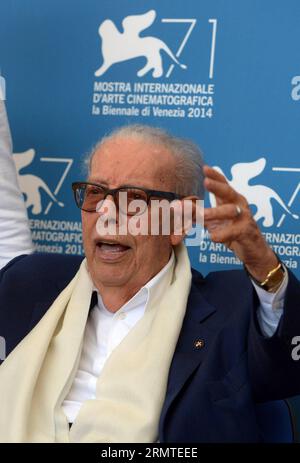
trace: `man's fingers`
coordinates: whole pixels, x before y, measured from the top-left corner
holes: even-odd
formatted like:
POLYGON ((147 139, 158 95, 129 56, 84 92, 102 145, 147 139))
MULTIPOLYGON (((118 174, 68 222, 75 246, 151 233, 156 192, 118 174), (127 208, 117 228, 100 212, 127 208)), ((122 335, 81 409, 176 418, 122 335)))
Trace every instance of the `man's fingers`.
POLYGON ((219 181, 223 183, 228 183, 224 175, 223 175, 219 172, 211 167, 207 165, 204 165, 203 168, 203 172, 206 178, 211 178, 211 179, 219 181))
POLYGON ((236 240, 239 236, 240 234, 239 230, 235 229, 234 227, 230 227, 230 226, 222 228, 223 227, 216 227, 212 226, 212 227, 208 226, 207 228, 210 234, 210 237, 212 241, 226 244, 236 240))
POLYGON ((217 200, 221 201, 221 203, 234 203, 238 201, 239 196, 237 192, 232 188, 230 186, 227 182, 225 183, 215 180, 206 177, 204 181, 205 188, 211 193, 215 195, 217 200))
POLYGON ((240 212, 235 204, 226 204, 212 208, 205 208, 204 211, 204 223, 208 223, 206 222, 216 220, 240 219, 242 216, 243 211, 239 208, 241 212, 240 212))
POLYGON ((205 176, 204 183, 205 188, 211 193, 215 195, 217 204, 223 204, 230 203, 241 204, 245 206, 248 204, 246 199, 230 186, 226 178, 220 173, 211 167, 206 165, 203 168, 205 176))
POLYGON ((204 211, 204 222, 205 228, 209 231, 212 241, 222 243, 231 249, 239 243, 243 238, 246 229, 250 229, 253 221, 252 215, 246 198, 233 189, 223 175, 209 166, 205 166, 203 170, 205 175, 204 185, 207 190, 215 196, 216 200, 217 206, 212 208, 206 208, 204 211))

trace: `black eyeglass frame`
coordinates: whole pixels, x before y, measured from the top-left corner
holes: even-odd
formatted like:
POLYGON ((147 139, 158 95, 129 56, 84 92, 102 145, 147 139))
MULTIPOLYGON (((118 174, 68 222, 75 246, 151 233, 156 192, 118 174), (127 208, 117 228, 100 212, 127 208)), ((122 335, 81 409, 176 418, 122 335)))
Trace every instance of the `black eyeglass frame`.
POLYGON ((147 196, 146 204, 149 205, 150 199, 154 197, 159 198, 168 199, 166 200, 171 201, 181 199, 185 197, 175 193, 156 190, 146 189, 146 188, 129 185, 125 185, 114 189, 110 189, 99 184, 91 182, 72 182, 72 189, 74 194, 75 202, 78 208, 86 212, 96 212, 96 209, 87 209, 80 207, 78 202, 76 193, 78 189, 81 185, 88 186, 86 185, 97 187, 103 190, 104 194, 103 201, 109 195, 113 196, 114 202, 118 208, 118 201, 116 198, 116 194, 121 191, 126 192, 127 189, 133 189, 143 191, 147 196))

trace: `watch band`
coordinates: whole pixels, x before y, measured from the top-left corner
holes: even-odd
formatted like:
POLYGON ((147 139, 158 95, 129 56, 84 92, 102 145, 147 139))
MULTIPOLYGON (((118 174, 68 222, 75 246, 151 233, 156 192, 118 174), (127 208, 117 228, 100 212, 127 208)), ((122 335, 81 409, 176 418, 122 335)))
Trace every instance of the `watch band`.
POLYGON ((273 292, 278 289, 283 280, 285 272, 284 266, 283 265, 281 261, 279 259, 279 262, 277 266, 268 272, 267 276, 266 277, 262 282, 258 280, 249 273, 249 272, 244 265, 244 267, 247 273, 252 280, 260 287, 269 292, 273 292))
POLYGON ((260 283, 260 286, 262 287, 267 286, 272 276, 274 276, 278 270, 280 270, 282 266, 282 264, 280 261, 279 264, 267 274, 267 276, 264 281, 260 283))

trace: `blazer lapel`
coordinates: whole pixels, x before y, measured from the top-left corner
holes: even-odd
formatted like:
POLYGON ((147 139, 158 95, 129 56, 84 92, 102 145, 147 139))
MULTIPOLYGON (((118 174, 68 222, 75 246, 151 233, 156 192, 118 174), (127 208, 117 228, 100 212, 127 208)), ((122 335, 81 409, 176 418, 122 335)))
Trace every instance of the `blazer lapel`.
POLYGON ((159 430, 159 435, 163 440, 163 425, 168 411, 172 403, 181 390, 184 385, 191 375, 204 359, 206 354, 207 347, 213 334, 205 322, 211 315, 215 313, 217 309, 208 302, 202 295, 199 286, 192 283, 191 291, 188 300, 186 314, 173 358, 170 369, 166 396, 160 419, 159 430))

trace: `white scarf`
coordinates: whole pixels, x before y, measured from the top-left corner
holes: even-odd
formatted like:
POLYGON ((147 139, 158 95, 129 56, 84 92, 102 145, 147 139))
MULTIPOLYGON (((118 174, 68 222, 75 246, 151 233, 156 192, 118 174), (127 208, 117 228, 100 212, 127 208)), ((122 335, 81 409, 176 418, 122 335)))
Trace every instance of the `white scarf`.
POLYGON ((70 431, 61 405, 70 388, 77 370, 81 353, 83 336, 89 311, 93 283, 88 272, 85 259, 74 278, 58 297, 44 316, 35 327, 12 352, 0 367, 0 442, 86 442, 109 443, 136 442, 154 442, 157 437, 159 419, 166 392, 168 373, 184 317, 191 283, 190 264, 185 246, 182 244, 175 248, 176 264, 168 278, 159 283, 165 285, 164 296, 157 301, 150 289, 150 299, 143 317, 112 353, 106 362, 97 384, 96 399, 84 402, 70 431))

